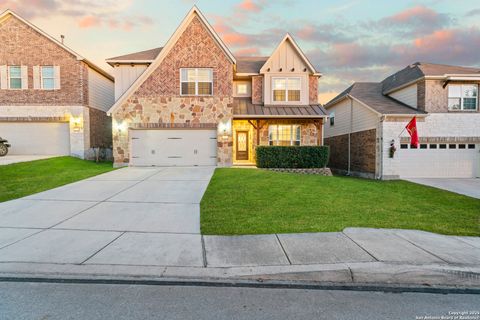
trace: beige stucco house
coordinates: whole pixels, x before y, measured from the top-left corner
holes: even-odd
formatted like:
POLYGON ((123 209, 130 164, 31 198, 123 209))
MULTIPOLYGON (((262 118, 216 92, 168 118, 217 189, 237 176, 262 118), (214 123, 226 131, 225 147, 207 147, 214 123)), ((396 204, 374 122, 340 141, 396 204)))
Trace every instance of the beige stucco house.
POLYGON ((474 68, 427 63, 415 63, 376 83, 355 83, 325 105, 330 117, 325 129, 325 144, 330 145, 331 155, 329 166, 345 172, 381 179, 414 178, 471 178, 480 177, 480 117, 478 93, 480 82, 480 68, 474 68), (414 149, 410 144, 410 138, 404 128, 413 117, 416 117, 420 146, 414 149), (391 150, 393 145, 395 151, 392 157, 391 150))
POLYGON ((108 112, 113 118, 113 149, 115 165, 152 166, 183 165, 209 165, 230 166, 234 164, 253 164, 255 160, 254 150, 257 145, 323 145, 323 120, 327 117, 326 112, 317 102, 319 74, 288 33, 269 57, 245 57, 233 55, 198 9, 193 7, 167 43, 163 47, 106 59, 114 68, 116 102, 108 112))
POLYGON ((11 145, 9 154, 70 155, 82 158, 90 158, 94 156, 93 147, 111 147, 111 120, 105 112, 114 104, 114 77, 12 11, 8 10, 0 14, 0 136, 8 140, 11 145))

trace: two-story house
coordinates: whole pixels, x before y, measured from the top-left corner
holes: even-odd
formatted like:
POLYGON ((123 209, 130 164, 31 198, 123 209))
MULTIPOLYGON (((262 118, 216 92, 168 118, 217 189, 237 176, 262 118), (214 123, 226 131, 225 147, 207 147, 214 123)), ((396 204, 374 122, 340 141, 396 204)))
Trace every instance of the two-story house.
POLYGON ((114 80, 112 76, 100 68, 15 13, 9 10, 0 14, 0 136, 10 141, 11 147, 9 154, 26 155, 71 155, 82 158, 94 157, 93 147, 111 147, 111 119, 105 112, 114 104, 114 80))
POLYGON ((209 165, 230 166, 234 164, 255 164, 255 150, 256 145, 323 145, 323 120, 327 117, 325 109, 317 103, 319 73, 309 61, 290 35, 286 35, 270 57, 246 57, 234 56, 198 9, 194 6, 166 44, 162 47, 108 59, 108 63, 114 67, 116 102, 109 111, 113 119, 113 149, 115 165, 153 166, 180 165, 209 165))
POLYGON ((330 166, 348 173, 383 179, 412 178, 471 178, 480 176, 480 118, 478 93, 480 81, 480 69, 427 63, 414 63, 390 76, 378 83, 355 83, 332 100, 325 106, 331 118, 325 129, 325 144, 329 145, 331 150, 330 166), (416 149, 410 145, 410 138, 404 126, 414 117, 416 117, 419 140, 419 145, 416 149))

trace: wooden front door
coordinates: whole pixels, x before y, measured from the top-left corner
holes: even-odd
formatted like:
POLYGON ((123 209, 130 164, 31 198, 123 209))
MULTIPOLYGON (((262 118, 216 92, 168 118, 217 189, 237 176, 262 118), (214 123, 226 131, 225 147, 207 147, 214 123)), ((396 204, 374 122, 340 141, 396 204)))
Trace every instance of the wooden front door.
POLYGON ((248 160, 249 156, 248 149, 248 131, 237 131, 236 134, 236 160, 248 160))

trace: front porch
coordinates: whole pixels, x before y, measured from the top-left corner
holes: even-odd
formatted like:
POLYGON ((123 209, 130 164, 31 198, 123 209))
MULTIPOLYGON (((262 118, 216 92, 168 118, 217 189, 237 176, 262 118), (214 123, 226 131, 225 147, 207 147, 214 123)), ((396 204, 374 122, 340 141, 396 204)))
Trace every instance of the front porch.
POLYGON ((311 119, 299 118, 233 118, 232 123, 233 147, 233 166, 255 166, 255 150, 258 145, 300 145, 304 146, 313 145, 323 145, 323 118, 315 118, 311 119))

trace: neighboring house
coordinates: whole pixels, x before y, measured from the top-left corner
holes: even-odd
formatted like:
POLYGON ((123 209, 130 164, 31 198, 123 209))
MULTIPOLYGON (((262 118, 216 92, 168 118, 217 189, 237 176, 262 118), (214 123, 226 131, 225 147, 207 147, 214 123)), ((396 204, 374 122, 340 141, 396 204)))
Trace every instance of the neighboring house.
POLYGON ((471 178, 480 176, 480 119, 478 91, 480 82, 480 69, 427 63, 414 63, 378 83, 356 83, 340 94, 325 106, 331 118, 325 129, 325 144, 329 145, 331 150, 331 167, 355 174, 384 179, 431 177, 471 178), (417 119, 417 125, 420 142, 418 149, 411 147, 408 132, 402 131, 414 115, 417 119), (390 157, 390 146, 392 142, 396 149, 393 158, 390 157))
POLYGON ((326 112, 317 102, 319 74, 305 56, 290 35, 286 35, 270 57, 239 57, 232 54, 197 8, 193 7, 164 47, 107 59, 114 68, 117 101, 109 111, 113 119, 113 149, 115 165, 161 166, 168 165, 209 165, 230 166, 234 164, 255 164, 254 150, 257 145, 319 145, 323 144, 323 120, 327 117, 326 112))
POLYGON ((42 154, 71 155, 82 158, 89 158, 93 156, 92 147, 111 147, 111 119, 105 112, 114 104, 114 81, 113 77, 38 28, 8 9, 0 15, 0 136, 9 140, 11 144, 10 154, 42 154))

